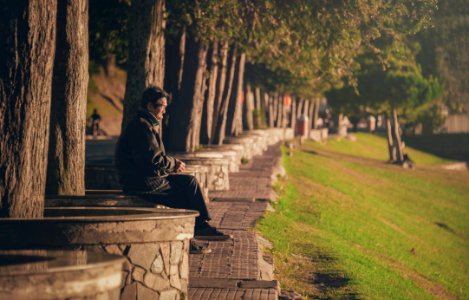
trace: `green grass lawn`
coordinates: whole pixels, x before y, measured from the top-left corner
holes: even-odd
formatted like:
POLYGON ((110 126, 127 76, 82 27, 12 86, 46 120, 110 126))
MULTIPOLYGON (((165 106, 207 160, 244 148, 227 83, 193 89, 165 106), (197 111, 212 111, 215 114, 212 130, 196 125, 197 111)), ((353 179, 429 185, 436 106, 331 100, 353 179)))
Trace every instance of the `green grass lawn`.
POLYGON ((275 212, 268 214, 258 225, 259 231, 274 244, 273 252, 277 276, 285 289, 292 289, 312 298, 420 299, 469 299, 469 172, 442 171, 434 165, 448 161, 411 149, 406 149, 416 164, 416 169, 410 170, 385 163, 387 156, 385 140, 379 137, 360 133, 356 142, 347 140, 333 141, 323 144, 307 142, 302 150, 295 150, 291 157, 284 154, 284 163, 288 176, 278 184, 279 197, 275 212))

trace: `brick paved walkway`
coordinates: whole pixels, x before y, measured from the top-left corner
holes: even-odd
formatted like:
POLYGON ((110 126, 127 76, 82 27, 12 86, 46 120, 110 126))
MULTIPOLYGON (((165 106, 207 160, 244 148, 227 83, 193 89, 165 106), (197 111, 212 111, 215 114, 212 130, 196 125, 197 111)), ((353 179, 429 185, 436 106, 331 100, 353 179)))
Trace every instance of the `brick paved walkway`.
POLYGON ((264 214, 268 204, 267 199, 274 200, 275 194, 271 185, 271 176, 275 168, 279 163, 280 155, 279 144, 268 148, 262 156, 254 157, 248 164, 241 166, 239 173, 230 173, 230 190, 210 193, 212 200, 209 206, 212 217, 211 224, 232 235, 233 239, 221 242, 212 242, 196 241, 200 244, 208 246, 213 251, 208 254, 190 255, 190 262, 189 299, 194 300, 256 299, 269 300, 278 299, 278 285, 276 281, 261 280, 259 262, 259 247, 255 233, 251 230, 255 225, 256 221, 264 214))

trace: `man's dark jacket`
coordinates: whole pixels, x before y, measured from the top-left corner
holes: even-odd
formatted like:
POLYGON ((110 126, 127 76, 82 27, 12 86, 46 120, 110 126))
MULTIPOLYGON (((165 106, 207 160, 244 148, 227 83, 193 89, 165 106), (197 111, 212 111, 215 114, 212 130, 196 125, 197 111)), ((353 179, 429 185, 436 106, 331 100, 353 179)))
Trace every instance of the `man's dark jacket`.
POLYGON ((120 137, 117 143, 115 161, 120 178, 120 182, 123 186, 125 193, 132 193, 136 194, 157 192, 167 187, 169 183, 166 179, 169 173, 173 172, 176 164, 175 158, 166 155, 165 149, 158 131, 159 122, 154 115, 146 110, 140 110, 137 116, 127 127, 120 137))

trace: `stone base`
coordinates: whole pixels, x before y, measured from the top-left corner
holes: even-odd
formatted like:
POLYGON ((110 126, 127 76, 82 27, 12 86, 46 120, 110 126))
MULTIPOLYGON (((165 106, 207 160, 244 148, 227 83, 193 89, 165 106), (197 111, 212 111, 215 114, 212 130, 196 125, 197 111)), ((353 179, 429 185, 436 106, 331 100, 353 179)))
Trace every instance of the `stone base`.
POLYGON ((125 260, 121 257, 113 255, 92 253, 81 250, 75 251, 24 250, 15 250, 11 251, 0 251, 0 299, 81 299, 85 300, 112 299, 119 299, 122 280, 122 268, 125 260))
MULTIPOLYGON (((103 190, 101 189, 110 190, 121 190, 122 188, 119 182, 119 177, 117 171, 115 167, 111 165, 87 165, 85 169, 85 186, 87 190, 103 190)), ((208 195, 208 168, 203 166, 189 166, 182 174, 189 174, 193 176, 198 180, 199 184, 207 197, 208 195)))
POLYGON ((124 268, 122 272, 121 291, 121 299, 187 299, 189 266, 189 241, 193 236, 194 223, 197 213, 192 211, 168 209, 163 210, 127 208, 46 208, 46 216, 42 219, 0 219, 0 247, 4 249, 20 248, 49 249, 63 248, 74 249, 85 249, 92 252, 122 255, 125 259, 124 268))
POLYGON ((174 156, 184 161, 186 165, 193 166, 204 166, 208 167, 208 187, 209 191, 218 191, 229 190, 229 160, 225 158, 211 158, 195 157, 190 154, 178 154, 174 156))

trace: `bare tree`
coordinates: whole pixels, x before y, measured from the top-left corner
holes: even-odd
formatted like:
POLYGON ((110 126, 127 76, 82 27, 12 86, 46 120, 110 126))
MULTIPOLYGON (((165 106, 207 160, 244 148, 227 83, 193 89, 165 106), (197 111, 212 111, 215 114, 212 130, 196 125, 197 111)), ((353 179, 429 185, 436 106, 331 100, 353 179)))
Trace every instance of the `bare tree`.
POLYGON ((43 216, 47 163, 47 154, 49 134, 49 124, 53 63, 55 50, 57 1, 50 0, 45 6, 42 0, 32 0, 30 1, 12 1, 4 2, 0 9, 0 58, 0 127, 0 215, 9 217, 28 218, 38 218, 43 216))
POLYGON ((88 77, 88 0, 75 0, 73 1, 59 1, 57 11, 57 34, 53 81, 50 126, 49 160, 48 167, 46 192, 50 194, 73 195, 84 195, 85 191, 84 171, 85 159, 85 142, 86 108, 88 77))

